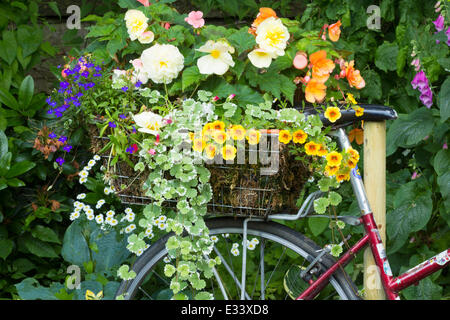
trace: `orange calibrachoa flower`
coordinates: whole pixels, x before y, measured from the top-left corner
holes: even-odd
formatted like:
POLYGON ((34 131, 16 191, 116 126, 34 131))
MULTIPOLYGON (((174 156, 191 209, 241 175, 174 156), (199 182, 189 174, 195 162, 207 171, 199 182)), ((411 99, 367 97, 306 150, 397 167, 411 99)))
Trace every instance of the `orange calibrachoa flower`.
POLYGON ((327 53, 325 50, 320 50, 310 55, 309 59, 312 65, 313 65, 312 70, 312 78, 317 80, 323 83, 329 78, 330 73, 334 70, 335 66, 334 62, 330 59, 326 59, 327 53))
POLYGON ((310 80, 306 86, 305 91, 305 97, 307 101, 311 103, 322 102, 325 98, 326 94, 326 90, 327 88, 324 83, 314 78, 310 80))
POLYGON ((276 13, 273 9, 265 7, 261 7, 263 8, 260 8, 257 17, 252 24, 251 27, 248 32, 256 36, 256 30, 259 25, 265 20, 270 17, 278 18, 276 13))
POLYGON ((358 162, 354 160, 356 159, 351 158, 346 161, 348 167, 352 169, 356 167, 357 163, 358 162))
POLYGON ((207 144, 204 149, 207 157, 209 159, 214 159, 216 152, 217 149, 215 145, 211 144, 207 144))
POLYGON ((350 176, 348 172, 346 173, 342 172, 338 172, 340 173, 337 173, 336 178, 338 182, 345 181, 343 180, 347 181, 350 180, 350 176))
POLYGON ((299 129, 293 133, 293 141, 294 143, 298 143, 302 144, 305 143, 306 140, 308 136, 303 130, 299 129))
POLYGON ((222 155, 224 160, 234 160, 234 159, 236 156, 237 150, 235 147, 230 145, 227 145, 222 148, 222 155))
POLYGON ((346 152, 350 154, 350 158, 356 160, 354 161, 358 162, 360 158, 360 156, 357 150, 356 150, 351 147, 350 147, 346 149, 346 152))
POLYGON ((327 157, 326 155, 327 164, 330 166, 340 166, 342 159, 342 155, 339 153, 335 151, 331 151, 333 152, 328 153, 327 157))
POLYGON ((348 63, 347 61, 345 64, 345 74, 347 79, 350 86, 359 89, 361 89, 365 87, 365 82, 361 75, 360 76, 360 71, 355 69, 354 66, 354 60, 353 60, 348 63))
POLYGON ((288 130, 280 130, 279 135, 279 141, 283 143, 283 144, 287 144, 291 141, 292 137, 292 136, 288 130))
POLYGON ((247 134, 246 139, 247 139, 249 144, 251 145, 255 145, 259 143, 261 135, 261 133, 259 130, 251 129, 247 131, 247 134))
POLYGON ((341 117, 341 113, 339 108, 337 107, 327 107, 327 108, 324 114, 325 118, 327 118, 330 122, 334 123, 336 121, 341 117))
POLYGON ((328 27, 328 34, 331 41, 336 42, 339 40, 341 32, 340 28, 341 24, 340 19, 339 21, 333 24, 328 27))
POLYGON ((317 155, 317 153, 319 149, 320 145, 315 143, 316 142, 311 141, 306 144, 305 145, 305 151, 307 155, 317 155))

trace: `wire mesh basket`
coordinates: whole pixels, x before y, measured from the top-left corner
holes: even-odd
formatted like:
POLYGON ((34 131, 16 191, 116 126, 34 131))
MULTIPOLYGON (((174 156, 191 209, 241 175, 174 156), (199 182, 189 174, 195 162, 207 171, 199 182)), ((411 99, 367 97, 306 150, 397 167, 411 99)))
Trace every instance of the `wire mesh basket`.
MULTIPOLYGON (((213 163, 206 165, 211 174, 210 182, 213 193, 212 199, 207 205, 207 213, 213 215, 252 216, 266 216, 273 212, 296 213, 298 209, 296 201, 310 175, 309 169, 303 162, 295 160, 284 145, 279 146, 277 135, 274 139, 265 139, 277 142, 277 148, 268 148, 262 151, 246 147, 245 151, 248 155, 247 162, 243 164, 233 164, 227 163, 217 164, 213 163), (265 159, 266 165, 269 159, 277 159, 278 165, 274 170, 260 164, 249 164, 250 159, 257 154, 258 160, 265 159)), ((137 172, 126 162, 119 161, 114 167, 114 172, 111 178, 112 183, 123 204, 130 205, 144 205, 151 204, 153 200, 149 197, 144 196, 143 186, 150 171, 137 172)), ((98 148, 107 144, 109 138, 94 136, 98 148)), ((177 200, 167 200, 163 205, 167 207, 176 208, 177 200)), ((109 155, 101 155, 105 165, 110 159, 109 155)))

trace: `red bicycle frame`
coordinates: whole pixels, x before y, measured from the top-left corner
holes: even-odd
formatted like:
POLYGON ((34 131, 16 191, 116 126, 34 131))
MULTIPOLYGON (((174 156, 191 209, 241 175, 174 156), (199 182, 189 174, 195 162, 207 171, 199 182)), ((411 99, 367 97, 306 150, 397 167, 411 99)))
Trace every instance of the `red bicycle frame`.
MULTIPOLYGON (((312 299, 327 285, 330 278, 335 271, 346 266, 354 257, 357 253, 369 245, 379 272, 381 280, 387 299, 392 300, 399 299, 398 292, 403 289, 417 282, 431 274, 449 265, 450 261, 450 248, 416 266, 396 278, 394 278, 390 267, 377 225, 367 199, 361 177, 358 172, 357 168, 352 170, 351 179, 352 186, 362 214, 360 221, 364 226, 366 234, 335 263, 314 281, 310 281, 310 286, 296 299, 312 299)), ((336 133, 340 144, 343 149, 347 149, 350 145, 348 138, 343 129, 339 129, 336 133)))

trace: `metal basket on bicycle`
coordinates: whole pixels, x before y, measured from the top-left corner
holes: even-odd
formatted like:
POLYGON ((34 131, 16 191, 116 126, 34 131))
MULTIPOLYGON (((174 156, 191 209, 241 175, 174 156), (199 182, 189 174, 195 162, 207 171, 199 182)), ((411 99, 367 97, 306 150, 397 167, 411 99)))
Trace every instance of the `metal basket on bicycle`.
MULTIPOLYGON (((244 163, 237 164, 217 159, 206 166, 211 173, 210 183, 213 191, 213 197, 207 205, 207 212, 211 215, 256 216, 265 217, 274 212, 280 212, 296 214, 298 210, 297 199, 302 192, 305 184, 311 174, 310 170, 303 162, 295 160, 294 156, 290 154, 287 147, 278 143, 278 133, 262 133, 261 138, 266 147, 258 149, 246 144, 244 148, 244 163), (276 166, 272 165, 276 162, 276 166)), ((149 172, 145 171, 141 173, 136 172, 129 164, 123 161, 118 161, 114 168, 112 183, 123 204, 132 205, 144 205, 152 203, 152 199, 143 195, 143 187, 149 172)), ((95 153, 102 149, 108 142, 108 138, 101 138, 93 134, 94 140, 92 151, 95 153)), ((176 207, 176 200, 167 200, 163 205, 167 207, 176 207)), ((108 161, 109 155, 102 155, 104 163, 108 161)))

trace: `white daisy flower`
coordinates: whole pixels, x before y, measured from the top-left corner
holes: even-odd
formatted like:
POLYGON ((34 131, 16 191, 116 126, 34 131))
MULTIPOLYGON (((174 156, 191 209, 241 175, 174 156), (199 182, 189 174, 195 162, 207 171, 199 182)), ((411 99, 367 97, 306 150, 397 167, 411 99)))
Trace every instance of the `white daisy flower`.
POLYGON ((125 212, 126 214, 133 213, 132 209, 128 207, 128 208, 125 209, 125 212))
POLYGON ((234 249, 239 247, 239 244, 237 243, 233 243, 232 246, 233 250, 234 249))
POLYGON ((109 210, 106 214, 106 216, 111 217, 112 217, 116 214, 115 213, 113 210, 109 210))
POLYGON ((259 244, 259 240, 256 238, 254 238, 250 241, 256 245, 259 244))
POLYGON ((250 242, 247 243, 247 247, 249 250, 253 250, 257 247, 256 246, 254 243, 250 242))
POLYGON ((79 179, 79 183, 82 184, 86 182, 87 182, 87 178, 86 177, 82 177, 79 179))
POLYGON ((85 210, 86 215, 94 215, 94 210, 92 209, 89 209, 85 210))
POLYGON ((88 162, 88 166, 92 168, 94 165, 95 167, 96 161, 95 160, 91 160, 88 162))
POLYGON ((165 222, 167 219, 168 218, 164 215, 162 215, 159 217, 159 221, 161 222, 165 222))
POLYGON ((129 233, 136 229, 136 225, 135 224, 131 224, 125 228, 125 232, 128 233, 129 233))
POLYGON ((100 214, 96 216, 95 219, 98 224, 102 224, 104 221, 103 214, 100 214))
POLYGON ((211 241, 214 241, 212 242, 217 243, 219 239, 218 238, 217 236, 212 236, 210 237, 211 241))
POLYGON ((95 218, 95 215, 93 214, 88 214, 90 215, 86 215, 87 219, 91 221, 95 218))
POLYGON ((86 196, 86 194, 85 193, 81 193, 77 195, 77 199, 81 200, 85 198, 86 196))
POLYGON ((90 205, 85 204, 83 207, 83 209, 86 213, 86 211, 91 209, 90 205))
POLYGON ((97 201, 96 208, 99 209, 101 208, 104 203, 105 205, 105 200, 103 199, 101 199, 97 201))
POLYGON ((238 256, 240 253, 240 252, 237 248, 233 248, 231 251, 231 252, 234 256, 238 256))
POLYGON ((74 207, 74 212, 80 212, 81 210, 81 208, 76 207, 75 209, 74 207))
POLYGON ((80 213, 78 212, 72 212, 70 216, 70 220, 72 221, 76 219, 80 216, 80 213))
POLYGON ((147 236, 151 234, 152 234, 153 229, 152 226, 148 226, 150 227, 147 227, 145 231, 145 235, 147 236))
POLYGON ((104 189, 104 193, 107 195, 108 195, 112 192, 110 188, 109 187, 105 187, 104 189))
POLYGON ((134 213, 130 213, 126 215, 126 220, 129 222, 133 222, 135 218, 135 214, 134 213))
POLYGON ((113 218, 113 220, 112 218, 109 224, 112 226, 116 226, 118 224, 118 220, 113 218))
POLYGON ((165 256, 167 257, 164 257, 163 261, 166 263, 170 263, 171 261, 170 257, 169 256, 165 256))
POLYGON ((79 172, 79 176, 82 178, 87 178, 89 174, 86 170, 81 170, 83 171, 79 172))
POLYGON ((100 160, 100 156, 99 155, 95 155, 94 154, 93 159, 97 161, 100 160))
POLYGON ((158 224, 158 228, 161 230, 165 230, 167 228, 167 224, 163 222, 161 222, 158 224))
POLYGON ((139 249, 136 253, 137 256, 143 255, 141 254, 145 251, 143 249, 139 249))

